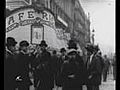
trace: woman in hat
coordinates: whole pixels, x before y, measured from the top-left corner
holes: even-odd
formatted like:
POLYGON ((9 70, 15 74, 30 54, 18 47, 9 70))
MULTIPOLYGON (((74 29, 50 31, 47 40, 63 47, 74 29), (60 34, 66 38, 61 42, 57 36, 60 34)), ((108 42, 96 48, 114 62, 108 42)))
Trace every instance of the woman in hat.
POLYGON ((66 62, 62 65, 61 78, 62 82, 63 82, 62 84, 63 90, 82 90, 82 85, 84 84, 85 80, 85 74, 86 76, 85 69, 86 71, 83 60, 80 57, 77 52, 77 47, 76 43, 72 42, 69 42, 68 46, 69 45, 68 49, 69 49, 67 53, 68 58, 66 62))

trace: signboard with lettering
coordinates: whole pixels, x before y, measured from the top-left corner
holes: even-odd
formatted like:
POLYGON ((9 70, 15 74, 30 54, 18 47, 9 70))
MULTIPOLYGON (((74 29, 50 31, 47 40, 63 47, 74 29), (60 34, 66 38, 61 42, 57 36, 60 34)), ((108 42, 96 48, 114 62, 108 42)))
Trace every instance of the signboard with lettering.
POLYGON ((8 32, 20 26, 25 26, 26 25, 33 24, 35 22, 42 23, 40 24, 45 24, 53 28, 55 28, 55 21, 53 15, 49 12, 45 10, 44 11, 39 13, 39 14, 35 12, 35 10, 31 8, 27 8, 23 9, 21 11, 21 9, 12 14, 8 17, 6 19, 6 32, 8 32))
POLYGON ((31 43, 34 44, 40 44, 41 41, 43 36, 43 31, 44 27, 42 26, 32 26, 31 29, 32 30, 31 33, 31 43))
POLYGON ((56 31, 56 36, 61 40, 70 40, 70 33, 66 33, 62 28, 57 28, 56 31))

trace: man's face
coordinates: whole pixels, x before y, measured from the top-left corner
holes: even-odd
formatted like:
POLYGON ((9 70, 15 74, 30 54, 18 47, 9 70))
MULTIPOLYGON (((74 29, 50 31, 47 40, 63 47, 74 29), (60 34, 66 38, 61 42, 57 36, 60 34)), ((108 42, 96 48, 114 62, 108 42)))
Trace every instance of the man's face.
POLYGON ((13 52, 17 51, 16 50, 16 47, 14 46, 10 46, 10 50, 13 52))
POLYGON ((44 51, 46 48, 46 46, 41 46, 41 50, 44 51))
POLYGON ((28 48, 27 46, 23 46, 21 49, 25 52, 27 52, 28 48))
POLYGON ((92 52, 88 51, 87 53, 88 55, 92 55, 92 52))
POLYGON ((107 58, 106 54, 104 57, 105 58, 107 58))
POLYGON ((77 56, 75 54, 71 54, 67 56, 71 59, 73 59, 77 56))
POLYGON ((62 54, 60 55, 65 55, 67 53, 64 51, 60 53, 62 54))

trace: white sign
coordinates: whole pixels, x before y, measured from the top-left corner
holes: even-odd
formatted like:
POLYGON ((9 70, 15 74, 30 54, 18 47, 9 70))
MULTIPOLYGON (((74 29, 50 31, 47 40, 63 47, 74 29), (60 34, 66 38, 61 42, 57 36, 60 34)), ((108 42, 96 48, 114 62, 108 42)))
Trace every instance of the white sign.
POLYGON ((8 32, 20 26, 24 26, 27 25, 32 24, 36 21, 41 23, 44 24, 45 24, 53 28, 55 27, 55 21, 53 15, 47 11, 40 12, 39 14, 35 12, 35 10, 31 8, 24 8, 26 9, 22 9, 17 11, 8 17, 6 19, 6 32, 8 32))
POLYGON ((68 24, 59 16, 56 18, 61 22, 67 27, 68 27, 68 24))
POLYGON ((40 44, 40 43, 42 39, 43 27, 33 27, 32 30, 32 35, 31 40, 32 38, 32 44, 40 44))

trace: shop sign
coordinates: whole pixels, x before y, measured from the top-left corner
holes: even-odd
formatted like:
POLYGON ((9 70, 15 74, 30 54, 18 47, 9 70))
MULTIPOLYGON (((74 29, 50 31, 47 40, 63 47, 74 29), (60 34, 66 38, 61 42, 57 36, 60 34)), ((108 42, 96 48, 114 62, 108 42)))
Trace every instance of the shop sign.
POLYGON ((57 28, 56 31, 57 39, 58 37, 61 41, 63 38, 63 29, 57 28))
POLYGON ((28 9, 20 10, 18 11, 6 18, 6 32, 8 32, 20 26, 25 26, 26 25, 33 24, 35 22, 42 23, 40 24, 45 24, 53 28, 55 28, 55 21, 53 15, 47 11, 40 12, 39 14, 34 11, 34 9, 30 9, 32 8, 28 9))
POLYGON ((66 40, 70 40, 71 38, 70 37, 70 33, 64 33, 64 39, 66 40))
POLYGON ((70 33, 63 32, 65 31, 63 29, 57 28, 56 30, 56 34, 59 39, 62 40, 70 40, 70 33))

